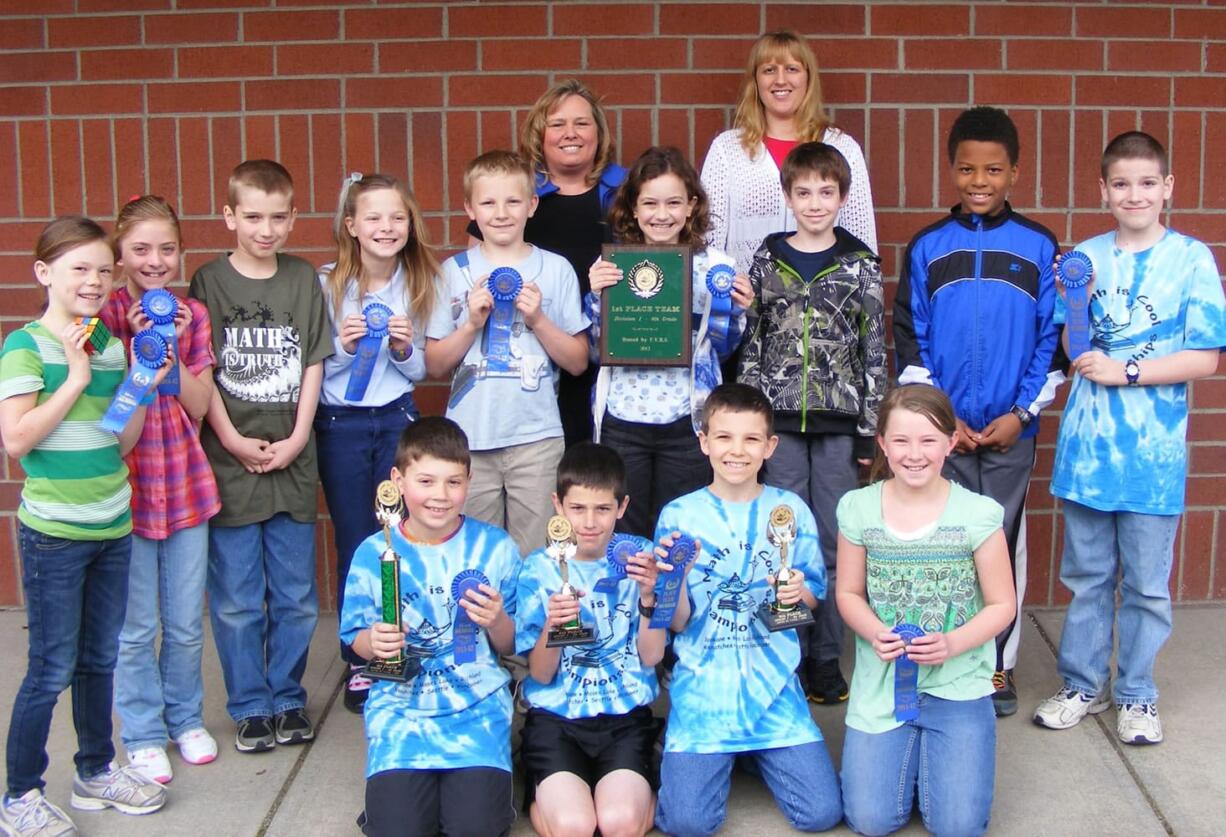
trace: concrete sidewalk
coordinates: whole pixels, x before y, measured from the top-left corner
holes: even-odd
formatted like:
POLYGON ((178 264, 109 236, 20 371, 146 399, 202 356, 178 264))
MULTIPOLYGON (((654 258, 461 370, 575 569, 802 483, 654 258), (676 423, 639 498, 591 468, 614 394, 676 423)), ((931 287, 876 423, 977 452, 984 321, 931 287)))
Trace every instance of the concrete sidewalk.
MULTIPOLYGON (((1226 606, 1185 606, 1176 610, 1174 635, 1161 657, 1157 676, 1164 691, 1161 707, 1167 742, 1154 748, 1125 747, 1115 740, 1113 711, 1061 733, 1035 728, 1028 717, 1036 703, 1058 688, 1054 652, 1063 619, 1059 610, 1028 613, 1018 669, 1021 711, 999 723, 996 791, 992 835, 1209 835, 1226 833, 1226 717, 1221 710, 1226 689, 1226 644, 1219 638, 1226 620, 1226 606)), ((222 754, 213 764, 196 768, 183 763, 172 749, 171 758, 176 772, 166 809, 148 817, 72 811, 68 806, 75 739, 72 730, 70 701, 65 695, 57 708, 49 748, 51 763, 46 776, 48 797, 71 812, 82 834, 91 837, 212 834, 230 836, 357 835, 354 819, 363 804, 364 739, 360 717, 345 712, 337 696, 342 669, 336 650, 334 618, 321 619, 305 680, 318 733, 315 743, 258 755, 239 755, 233 748, 233 726, 225 712, 222 680, 211 641, 205 650, 206 724, 218 739, 222 754)), ((737 774, 723 834, 767 837, 793 833, 758 780, 737 774)), ((0 610, 0 662, 8 673, 0 687, 0 720, 6 733, 13 697, 25 668, 24 612, 0 610)), ((838 763, 843 737, 843 709, 816 707, 813 712, 838 763)), ((904 834, 925 834, 917 815, 904 834)), ((511 834, 533 834, 523 816, 511 834)))

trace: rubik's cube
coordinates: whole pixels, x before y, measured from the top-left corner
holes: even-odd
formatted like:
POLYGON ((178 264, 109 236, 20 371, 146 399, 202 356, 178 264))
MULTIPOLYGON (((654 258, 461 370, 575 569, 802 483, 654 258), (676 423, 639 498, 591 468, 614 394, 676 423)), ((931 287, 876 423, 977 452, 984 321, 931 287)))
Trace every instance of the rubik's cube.
POLYGON ((79 317, 78 322, 85 326, 87 339, 84 347, 87 353, 101 352, 107 347, 111 334, 99 317, 79 317))

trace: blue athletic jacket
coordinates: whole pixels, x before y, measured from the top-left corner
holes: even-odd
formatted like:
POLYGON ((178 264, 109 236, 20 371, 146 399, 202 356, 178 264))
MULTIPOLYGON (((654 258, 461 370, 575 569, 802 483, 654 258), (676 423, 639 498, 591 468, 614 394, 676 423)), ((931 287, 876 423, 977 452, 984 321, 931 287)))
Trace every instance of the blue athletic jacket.
MULTIPOLYGON (((949 395, 959 418, 978 431, 1016 405, 1036 415, 1053 400, 1056 388, 1063 380, 1063 352, 1058 351, 1059 327, 1052 321, 1056 294, 1052 264, 1059 245, 1049 229, 1015 212, 1007 203, 999 215, 989 217, 967 214, 956 206, 949 216, 919 232, 909 244, 902 264, 894 309, 893 328, 900 384, 931 383, 949 395)), ((1038 422, 1034 421, 1021 433, 1023 438, 1037 434, 1038 422)))

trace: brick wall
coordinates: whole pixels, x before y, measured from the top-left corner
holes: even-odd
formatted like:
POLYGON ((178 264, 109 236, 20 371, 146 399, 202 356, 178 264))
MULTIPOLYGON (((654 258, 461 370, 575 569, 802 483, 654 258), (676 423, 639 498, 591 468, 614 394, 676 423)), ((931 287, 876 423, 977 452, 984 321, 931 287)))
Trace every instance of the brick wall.
MULTIPOLYGON (((349 170, 409 173, 437 240, 452 250, 464 241, 459 171, 477 151, 512 144, 527 105, 554 79, 577 75, 605 95, 623 163, 650 143, 675 143, 699 163, 712 136, 728 124, 742 60, 753 37, 769 28, 794 27, 811 36, 822 67, 823 90, 838 122, 861 141, 868 158, 886 273, 895 277, 902 248, 913 233, 954 201, 938 151, 952 118, 969 103, 1006 106, 1022 131, 1023 151, 1014 204, 1049 226, 1066 245, 1108 227, 1095 182, 1099 152, 1110 135, 1136 127, 1152 132, 1172 148, 1176 184, 1171 224, 1212 244, 1221 267, 1226 261, 1226 1, 1053 3, 995 2, 892 3, 676 2, 377 2, 370 0, 0 0, 0 328, 6 333, 35 314, 42 298, 31 276, 29 251, 42 223, 58 213, 82 212, 108 220, 132 193, 155 192, 169 197, 184 217, 188 274, 232 239, 218 219, 229 169, 245 157, 272 156, 284 161, 296 178, 301 215, 290 246, 319 263, 327 259, 328 226, 340 181, 349 170)), ((1226 380, 1217 377, 1192 388, 1190 504, 1178 545, 1171 589, 1180 601, 1226 598, 1226 427, 1226 380)), ((1048 491, 1056 422, 1046 421, 1029 504, 1030 603, 1061 604, 1068 595, 1055 580, 1061 525, 1048 491)), ((0 470, 0 604, 20 603, 14 515, 23 474, 7 457, 0 470)), ((330 602, 332 550, 327 523, 320 527, 320 579, 330 602)), ((421 393, 427 409, 439 409, 442 393, 436 385, 421 393)))

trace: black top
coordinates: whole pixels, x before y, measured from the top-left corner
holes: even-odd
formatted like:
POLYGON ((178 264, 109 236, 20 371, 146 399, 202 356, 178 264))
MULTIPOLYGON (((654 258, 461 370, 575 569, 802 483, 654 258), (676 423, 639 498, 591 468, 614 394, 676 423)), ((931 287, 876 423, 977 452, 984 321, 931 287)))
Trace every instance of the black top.
POLYGON ((825 250, 813 252, 801 251, 793 246, 784 238, 780 238, 777 242, 778 251, 803 280, 810 283, 820 272, 834 263, 838 242, 825 250))

